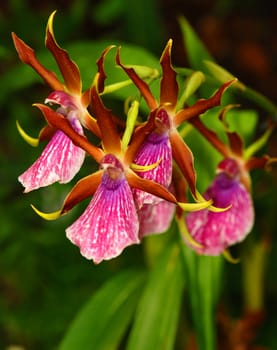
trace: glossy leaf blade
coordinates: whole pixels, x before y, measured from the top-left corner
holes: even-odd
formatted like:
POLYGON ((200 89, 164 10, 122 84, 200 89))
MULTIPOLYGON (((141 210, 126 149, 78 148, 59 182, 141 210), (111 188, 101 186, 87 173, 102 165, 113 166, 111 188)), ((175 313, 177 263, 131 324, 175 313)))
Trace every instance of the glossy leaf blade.
POLYGON ((157 261, 151 272, 143 294, 139 304, 133 328, 132 328, 126 349, 129 350, 149 350, 158 349, 169 350, 174 349, 176 333, 184 283, 184 269, 180 255, 180 251, 178 245, 172 244, 163 252, 157 261))
POLYGON ((124 333, 132 317, 140 295, 140 289, 144 281, 143 273, 137 270, 129 270, 121 273, 111 279, 101 288, 92 297, 76 317, 57 350, 93 349, 94 350, 109 350, 118 349, 119 344, 124 333))

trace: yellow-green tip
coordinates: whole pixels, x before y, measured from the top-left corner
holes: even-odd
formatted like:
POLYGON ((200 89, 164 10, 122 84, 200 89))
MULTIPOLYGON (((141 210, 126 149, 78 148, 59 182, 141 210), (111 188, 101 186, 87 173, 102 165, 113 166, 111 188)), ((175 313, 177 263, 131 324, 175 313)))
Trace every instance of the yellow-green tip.
POLYGON ((29 144, 34 147, 37 147, 39 143, 39 139, 38 138, 34 138, 30 136, 23 130, 18 121, 16 121, 16 123, 17 129, 22 138, 29 144))
POLYGON ((224 258, 229 262, 233 264, 236 264, 240 262, 240 259, 239 258, 235 258, 233 257, 228 249, 225 249, 222 254, 223 254, 224 258))
POLYGON ((187 228, 184 217, 182 215, 181 218, 177 219, 176 219, 179 229, 181 236, 185 242, 186 242, 192 246, 193 246, 200 249, 204 247, 199 243, 200 242, 195 241, 191 235, 190 234, 187 228))
POLYGON ((52 221, 50 220, 55 220, 61 216, 61 214, 62 210, 60 210, 53 212, 49 213, 45 213, 40 211, 33 205, 31 205, 32 208, 36 213, 37 214, 44 219, 47 220, 52 221))

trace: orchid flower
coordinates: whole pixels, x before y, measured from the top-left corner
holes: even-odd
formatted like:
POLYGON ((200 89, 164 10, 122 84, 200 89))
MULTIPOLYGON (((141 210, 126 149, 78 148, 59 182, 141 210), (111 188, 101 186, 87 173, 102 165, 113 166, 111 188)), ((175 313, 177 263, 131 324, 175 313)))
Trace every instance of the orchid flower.
MULTIPOLYGON (((190 121, 212 145, 223 155, 223 159, 219 164, 217 170, 217 175, 203 196, 207 199, 212 199, 215 206, 220 207, 230 206, 230 209, 220 213, 213 213, 205 209, 194 213, 189 213, 186 217, 186 223, 188 231, 193 238, 199 245, 191 245, 197 252, 208 255, 218 255, 222 253, 226 254, 226 249, 230 246, 240 242, 250 233, 254 223, 254 208, 251 193, 251 179, 249 174, 252 169, 265 167, 275 160, 266 155, 258 158, 253 156, 253 153, 263 146, 271 133, 271 129, 268 129, 262 137, 244 150, 243 139, 235 132, 228 131, 228 126, 225 120, 226 112, 233 106, 229 106, 224 109, 220 115, 220 119, 224 124, 230 145, 225 145, 212 130, 208 129, 198 117, 190 121)), ((187 229, 183 226, 183 232, 187 229)))
MULTIPOLYGON (((98 72, 91 90, 91 107, 96 118, 97 124, 101 133, 101 148, 94 146, 83 136, 78 134, 63 115, 54 111, 47 106, 38 104, 37 106, 43 113, 48 123, 59 129, 71 139, 75 145, 85 150, 100 166, 98 171, 80 180, 73 188, 66 198, 61 210, 48 214, 43 213, 34 208, 37 213, 46 219, 54 219, 65 213, 82 200, 92 196, 92 200, 84 212, 66 231, 67 237, 75 244, 80 247, 81 254, 97 263, 105 259, 110 259, 117 256, 126 246, 140 242, 139 231, 139 219, 136 206, 132 192, 133 188, 149 193, 180 207, 184 210, 196 210, 211 205, 211 200, 204 203, 180 203, 168 189, 155 181, 142 178, 135 173, 137 166, 133 161, 137 151, 143 143, 146 137, 155 127, 154 118, 150 116, 149 121, 135 132, 126 128, 123 135, 118 131, 116 117, 104 105, 100 96, 104 86, 105 76, 103 66, 106 49, 98 61, 98 72)), ((155 167, 159 163, 149 166, 155 167)), ((150 167, 146 166, 146 170, 150 167)))
MULTIPOLYGON (((162 69, 162 77, 160 85, 160 96, 159 101, 156 100, 147 84, 141 79, 133 68, 125 66, 121 63, 119 49, 116 58, 117 64, 124 70, 140 91, 148 106, 150 111, 148 120, 145 124, 149 122, 149 118, 154 119, 154 128, 148 135, 138 150, 134 159, 134 163, 143 166, 158 162, 157 167, 143 172, 136 171, 143 178, 153 180, 168 188, 172 181, 173 158, 181 170, 195 199, 199 201, 204 201, 204 198, 200 196, 196 190, 196 175, 194 167, 194 163, 193 154, 180 135, 177 129, 180 124, 195 117, 209 109, 220 104, 222 94, 225 90, 232 82, 225 83, 221 87, 212 97, 206 100, 200 100, 190 107, 179 109, 180 102, 178 99, 179 89, 176 78, 176 73, 171 64, 171 56, 172 40, 169 40, 162 54, 160 61, 162 69)), ((135 189, 134 192, 135 200, 141 213, 139 214, 142 236, 145 232, 158 231, 162 232, 166 230, 172 217, 173 209, 167 210, 168 204, 162 204, 157 207, 156 204, 160 202, 162 198, 158 198, 148 193, 135 189), (162 221, 158 215, 155 219, 153 212, 159 214, 162 209, 165 218, 162 221), (147 217, 146 212, 150 213, 149 205, 153 204, 152 213, 147 217), (159 222, 159 229, 156 224, 159 222)), ((176 193, 179 197, 183 197, 183 194, 176 193)))
MULTIPOLYGON (((87 107, 89 103, 89 89, 82 94, 82 84, 79 69, 75 63, 70 58, 66 51, 59 46, 55 39, 53 29, 53 20, 55 12, 53 12, 49 18, 46 30, 45 44, 55 59, 65 83, 60 82, 54 73, 50 71, 41 64, 35 55, 34 50, 25 43, 12 32, 12 35, 15 47, 22 62, 32 67, 42 78, 49 87, 53 90, 46 99, 44 103, 55 104, 60 107, 56 111, 66 117, 71 125, 78 134, 83 135, 83 126, 87 127, 98 136, 100 136, 99 129, 95 120, 87 111, 87 107)), ((34 146, 38 145, 39 141, 51 138, 41 155, 34 164, 18 178, 25 188, 25 192, 31 191, 40 187, 47 186, 57 181, 61 183, 67 183, 74 177, 79 170, 85 158, 85 153, 83 149, 76 147, 68 137, 62 132, 56 129, 53 125, 48 123, 40 132, 38 139, 30 138, 18 124, 18 128, 20 133, 27 142, 34 146)))
MULTIPOLYGON (((120 53, 118 50, 116 59, 118 64, 127 74, 137 87, 145 100, 149 108, 151 117, 154 118, 155 127, 152 132, 138 151, 134 163, 144 165, 160 161, 159 165, 154 169, 148 172, 141 173, 140 176, 159 182, 165 186, 169 186, 171 182, 172 172, 172 158, 175 160, 187 180, 191 192, 195 198, 197 198, 196 183, 196 175, 194 167, 194 161, 192 152, 179 134, 177 128, 182 123, 191 119, 220 104, 223 92, 231 85, 233 81, 223 84, 213 96, 206 100, 202 99, 197 101, 194 105, 177 110, 179 89, 176 78, 176 73, 171 64, 171 56, 172 40, 169 40, 162 54, 160 61, 162 69, 162 77, 160 85, 160 97, 159 101, 156 100, 147 84, 138 75, 133 68, 125 66, 120 62, 120 53)), ((149 202, 149 198, 146 198, 146 202, 149 202)), ((140 198, 140 204, 144 201, 140 198)))

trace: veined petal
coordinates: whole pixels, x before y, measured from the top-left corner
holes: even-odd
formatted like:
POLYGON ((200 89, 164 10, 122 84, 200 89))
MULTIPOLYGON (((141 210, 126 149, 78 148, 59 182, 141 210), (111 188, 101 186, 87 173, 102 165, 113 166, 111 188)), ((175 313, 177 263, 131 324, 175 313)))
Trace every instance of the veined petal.
POLYGON ((138 232, 138 219, 131 190, 125 178, 125 177, 118 179, 112 187, 106 186, 105 179, 108 174, 104 174, 102 181, 89 205, 80 218, 73 223, 70 227, 66 229, 66 234, 69 239, 80 248, 81 254, 88 259, 92 259, 95 263, 99 263, 103 260, 109 260, 119 255, 126 246, 139 243, 138 232))
MULTIPOLYGON (((56 61, 58 65, 64 79, 67 89, 72 93, 81 94, 81 90, 82 88, 81 83, 80 72, 78 67, 70 58, 67 52, 58 45, 55 39, 53 31, 53 21, 56 10, 50 16, 48 22, 46 30, 46 36, 45 41, 46 47, 50 50, 56 61)), ((59 89, 54 89, 57 90, 59 89)))
POLYGON ((74 144, 84 150, 94 158, 99 164, 104 155, 103 151, 99 148, 90 143, 84 136, 76 132, 68 120, 62 115, 54 111, 50 108, 44 105, 40 104, 34 104, 41 110, 49 124, 57 129, 59 129, 71 139, 74 144))
POLYGON ((160 94, 160 105, 167 104, 167 109, 174 110, 177 103, 178 95, 178 86, 176 78, 176 73, 171 64, 171 57, 172 39, 170 39, 167 44, 161 57, 160 62, 162 67, 163 73, 161 81, 160 94))
MULTIPOLYGON (((170 186, 172 175, 172 153, 168 135, 159 135, 155 133, 151 133, 146 139, 144 143, 143 143, 134 160, 134 163, 143 166, 147 166, 158 162, 158 165, 152 169, 145 171, 140 172, 136 171, 141 178, 152 180, 166 187, 170 186)), ((147 193, 138 189, 133 189, 135 201, 139 208, 145 203, 152 204, 156 203, 162 199, 156 197, 149 193, 147 193)))
POLYGON ((40 75, 47 85, 48 85, 54 90, 63 90, 64 88, 63 84, 58 80, 55 74, 44 67, 38 60, 33 49, 27 45, 24 41, 17 37, 15 33, 12 33, 12 37, 14 42, 15 47, 22 62, 29 65, 30 66, 40 75))
POLYGON ((25 188, 24 192, 28 192, 38 188, 47 186, 55 182, 66 183, 70 181, 80 169, 85 157, 85 151, 82 149, 74 145, 70 139, 61 131, 57 130, 53 137, 46 146, 41 155, 30 168, 23 173, 18 179, 25 188))
POLYGON ((165 232, 169 227, 173 219, 175 211, 176 205, 167 201, 163 200, 156 204, 144 204, 138 211, 139 223, 140 221, 139 236, 141 238, 150 234, 157 234, 165 232))
POLYGON ((190 233, 193 238, 203 246, 201 249, 195 249, 200 253, 208 255, 218 255, 224 252, 226 248, 243 240, 251 230, 254 220, 254 212, 252 200, 250 195, 244 186, 236 180, 232 179, 222 172, 217 176, 212 184, 206 192, 205 197, 212 198, 216 207, 227 207, 231 205, 229 210, 219 213, 215 213, 206 209, 187 214, 186 221, 190 233))

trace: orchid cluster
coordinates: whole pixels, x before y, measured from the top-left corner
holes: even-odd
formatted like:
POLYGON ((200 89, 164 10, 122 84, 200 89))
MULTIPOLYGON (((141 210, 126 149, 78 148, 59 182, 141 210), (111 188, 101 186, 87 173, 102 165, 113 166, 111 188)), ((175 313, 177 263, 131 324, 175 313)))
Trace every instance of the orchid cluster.
MULTIPOLYGON (((135 67, 123 65, 118 47, 114 63, 127 74, 128 79, 137 87, 149 110, 147 121, 139 121, 139 99, 131 102, 126 117, 118 116, 105 106, 103 100, 106 78, 105 59, 112 47, 105 48, 97 62, 98 70, 90 88, 83 91, 79 68, 71 59, 66 51, 57 44, 53 30, 54 12, 49 18, 46 30, 46 47, 54 57, 64 81, 60 81, 53 72, 44 67, 35 55, 34 50, 13 33, 13 40, 20 59, 36 71, 52 91, 43 103, 34 104, 42 113, 47 123, 36 140, 27 135, 18 123, 18 130, 25 140, 35 146, 41 141, 48 142, 41 155, 18 179, 27 192, 58 182, 69 183, 79 171, 88 155, 99 165, 98 170, 78 181, 65 199, 61 209, 56 212, 46 214, 33 207, 36 212, 45 219, 52 220, 65 214, 85 198, 93 197, 83 213, 66 231, 67 238, 78 246, 82 255, 96 263, 116 257, 129 245, 138 244, 145 235, 165 232, 170 225, 175 214, 185 240, 192 248, 203 254, 218 255, 230 246, 244 239, 251 229, 254 219, 253 203, 251 198, 249 170, 259 167, 266 167, 269 157, 255 158, 248 153, 246 157, 240 135, 227 131, 230 146, 226 146, 201 120, 200 116, 213 107, 220 106, 223 93, 235 80, 225 82, 209 99, 200 99, 190 106, 180 104, 180 93, 177 81, 177 74, 172 65, 171 58, 172 39, 168 41, 160 59, 162 74, 160 82, 160 95, 158 99, 152 94, 150 86, 135 67), (198 193, 193 154, 181 136, 178 127, 185 122, 190 122, 221 153, 224 158, 218 166, 218 172, 211 186, 203 196, 198 193), (89 139, 92 134, 98 140, 95 144, 89 139), (194 202, 188 202, 188 190, 194 202), (191 213, 184 216, 183 211, 191 213)), ((224 108, 220 118, 226 126, 224 108)))

